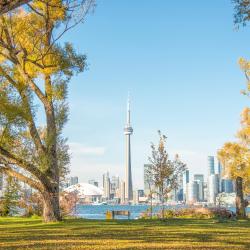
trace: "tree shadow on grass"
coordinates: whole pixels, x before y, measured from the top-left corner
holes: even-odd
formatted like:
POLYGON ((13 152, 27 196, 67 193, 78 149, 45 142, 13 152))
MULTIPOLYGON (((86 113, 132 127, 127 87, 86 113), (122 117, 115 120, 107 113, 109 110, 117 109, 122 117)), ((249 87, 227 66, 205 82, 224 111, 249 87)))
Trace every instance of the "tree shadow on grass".
POLYGON ((223 237, 223 242, 228 245, 238 244, 240 250, 242 248, 249 249, 249 242, 238 241, 236 238, 247 237, 246 228, 249 228, 249 221, 245 221, 225 223, 217 223, 213 220, 178 219, 162 220, 152 220, 122 221, 116 220, 108 221, 104 221, 77 219, 67 219, 65 222, 46 224, 39 223, 39 220, 32 224, 32 220, 24 220, 22 224, 21 221, 17 221, 18 226, 15 228, 13 220, 10 227, 6 229, 4 224, 0 224, 0 242, 5 242, 7 246, 3 249, 19 249, 29 245, 33 249, 33 244, 35 248, 44 247, 46 241, 46 246, 56 246, 56 243, 50 243, 52 241, 61 243, 67 249, 66 245, 71 245, 66 241, 76 241, 79 248, 84 244, 100 244, 95 241, 107 241, 112 240, 114 245, 118 241, 130 242, 139 241, 145 244, 149 244, 153 242, 165 244, 174 244, 174 242, 180 242, 184 244, 192 244, 192 242, 201 243, 205 248, 207 243, 221 243, 223 237), (9 248, 8 244, 20 242, 18 247, 9 248), (243 230, 243 232, 239 232, 239 229, 243 230), (89 243, 84 243, 85 240, 89 243), (230 235, 228 232, 230 229, 230 235))

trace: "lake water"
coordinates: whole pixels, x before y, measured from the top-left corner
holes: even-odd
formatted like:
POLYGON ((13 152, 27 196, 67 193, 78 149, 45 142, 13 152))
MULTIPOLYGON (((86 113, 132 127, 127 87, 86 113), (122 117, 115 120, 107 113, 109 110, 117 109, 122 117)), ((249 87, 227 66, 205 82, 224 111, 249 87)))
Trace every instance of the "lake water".
MULTIPOLYGON (((139 217, 140 216, 142 212, 146 211, 149 207, 148 205, 78 205, 77 208, 76 212, 77 216, 84 218, 91 219, 105 219, 105 217, 106 211, 111 210, 125 210, 130 211, 131 215, 130 217, 131 219, 135 219, 139 217)), ((161 208, 158 206, 154 206, 153 208, 154 212, 156 212, 161 208)), ((166 206, 166 208, 180 208, 184 206, 182 206, 166 206)), ((117 219, 127 219, 127 217, 125 216, 116 216, 117 219)), ((246 212, 250 213, 250 207, 248 207, 246 212)), ((233 208, 228 208, 231 210, 235 212, 235 208, 231 207, 233 208)))
MULTIPOLYGON (((139 217, 142 212, 146 211, 149 206, 145 205, 78 205, 77 208, 77 216, 84 218, 91 219, 105 219, 105 215, 108 210, 125 210, 130 211, 131 215, 130 217, 131 219, 135 219, 139 217)), ((116 216, 117 219, 127 219, 127 216, 116 216)))

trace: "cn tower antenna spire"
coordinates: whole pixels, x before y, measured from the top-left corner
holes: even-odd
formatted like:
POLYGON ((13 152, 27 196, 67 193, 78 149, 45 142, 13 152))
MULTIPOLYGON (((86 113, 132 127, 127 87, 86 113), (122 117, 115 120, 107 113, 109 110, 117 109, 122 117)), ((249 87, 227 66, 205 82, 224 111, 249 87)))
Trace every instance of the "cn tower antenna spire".
POLYGON ((131 116, 130 113, 131 115, 130 105, 131 101, 130 100, 130 93, 128 92, 127 107, 127 125, 130 125, 131 121, 131 116))

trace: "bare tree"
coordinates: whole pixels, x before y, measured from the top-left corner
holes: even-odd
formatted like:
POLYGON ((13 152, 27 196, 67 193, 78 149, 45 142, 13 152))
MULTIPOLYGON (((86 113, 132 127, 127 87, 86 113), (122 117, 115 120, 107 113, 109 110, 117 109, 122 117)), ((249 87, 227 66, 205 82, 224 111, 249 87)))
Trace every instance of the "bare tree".
POLYGON ((171 191, 178 187, 178 177, 182 174, 185 169, 185 164, 181 162, 177 154, 174 160, 175 161, 171 161, 168 154, 166 150, 166 145, 165 147, 167 137, 161 134, 161 131, 158 131, 159 137, 159 142, 157 146, 152 143, 151 145, 152 155, 149 159, 151 166, 149 171, 151 172, 153 182, 160 199, 162 207, 162 218, 164 218, 165 208, 165 203, 168 199, 171 191))

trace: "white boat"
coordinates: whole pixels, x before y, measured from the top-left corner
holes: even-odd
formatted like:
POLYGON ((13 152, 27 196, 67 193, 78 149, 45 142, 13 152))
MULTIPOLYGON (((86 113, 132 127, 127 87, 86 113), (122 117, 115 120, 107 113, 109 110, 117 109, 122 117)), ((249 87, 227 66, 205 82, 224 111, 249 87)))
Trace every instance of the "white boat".
POLYGON ((103 205, 107 205, 107 203, 105 202, 95 202, 90 205, 93 205, 98 206, 103 205))

